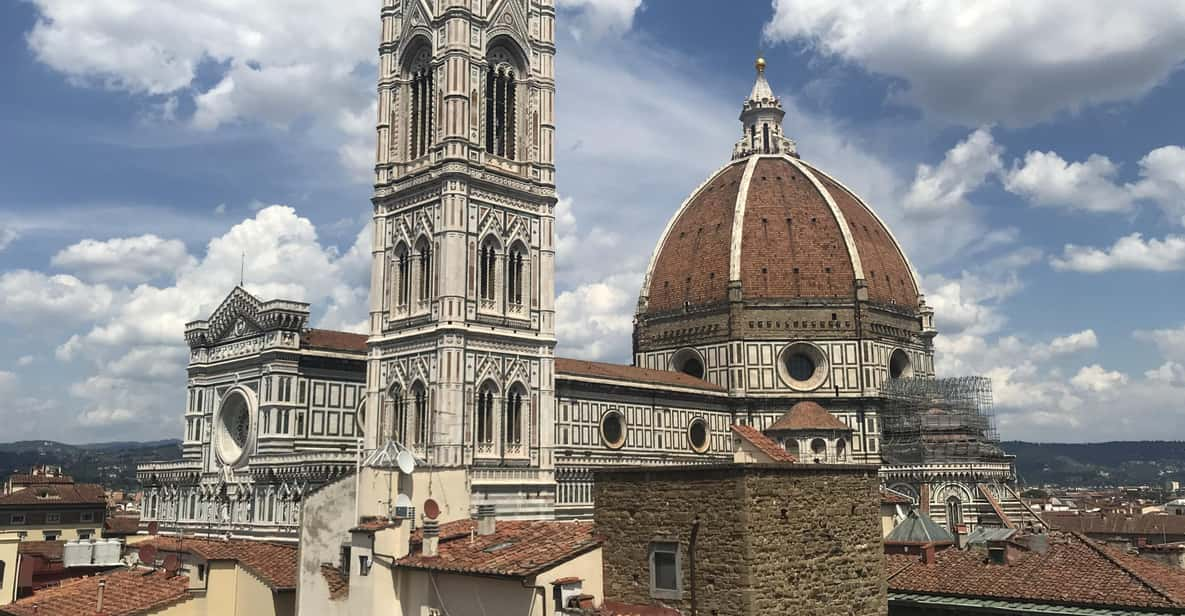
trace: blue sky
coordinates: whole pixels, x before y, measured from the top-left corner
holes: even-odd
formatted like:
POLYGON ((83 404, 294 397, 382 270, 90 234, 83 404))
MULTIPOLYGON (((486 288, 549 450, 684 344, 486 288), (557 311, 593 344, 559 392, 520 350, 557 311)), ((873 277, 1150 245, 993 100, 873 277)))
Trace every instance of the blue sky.
MULTIPOLYGON (((744 2, 629 0, 560 0, 558 90, 560 225, 559 295, 561 354, 628 362, 632 313, 640 279, 661 228, 687 193, 727 159, 739 129, 739 104, 752 85, 754 54, 766 54, 769 78, 787 110, 786 129, 804 156, 852 186, 888 221, 914 262, 939 323, 938 368, 942 374, 986 374, 994 379, 998 420, 1004 437, 1057 441, 1185 437, 1185 114, 1185 9, 1175 3, 1129 1, 1122 10, 1101 2, 923 3, 909 0, 744 2)), ((223 2, 21 0, 0 9, 0 212, 0 439, 51 438, 73 442, 178 437, 184 394, 183 322, 205 316, 238 280, 241 254, 247 252, 247 287, 261 295, 310 301, 319 327, 361 328, 366 295, 374 66, 377 1, 265 0, 231 8, 223 2)))

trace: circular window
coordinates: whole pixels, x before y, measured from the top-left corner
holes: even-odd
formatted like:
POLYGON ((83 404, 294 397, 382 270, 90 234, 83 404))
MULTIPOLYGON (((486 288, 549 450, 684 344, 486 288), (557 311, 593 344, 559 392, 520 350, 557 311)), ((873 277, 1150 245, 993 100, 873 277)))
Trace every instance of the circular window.
POLYGON ((822 439, 815 439, 811 441, 810 445, 812 452, 817 455, 821 455, 826 453, 826 442, 822 439))
POLYGON ((248 391, 241 389, 235 389, 226 394, 219 409, 216 425, 217 435, 215 441, 218 456, 224 464, 234 465, 242 461, 252 435, 254 410, 254 396, 248 391))
POLYGON ((704 362, 698 352, 693 349, 687 348, 679 351, 672 357, 671 364, 672 369, 696 378, 703 379, 705 374, 704 362))
POLYGON ((703 453, 707 451, 709 447, 709 431, 707 422, 702 418, 696 418, 691 423, 688 429, 688 438, 691 448, 698 453, 703 453))
POLYGON ((889 360, 889 373, 891 378, 907 378, 913 375, 911 360, 906 352, 901 349, 896 349, 891 354, 889 360))
POLYGON ((788 346, 782 351, 778 367, 779 373, 784 382, 794 389, 800 391, 807 391, 817 389, 826 381, 828 370, 826 357, 820 348, 811 343, 799 342, 788 346))
POLYGON ((603 416, 600 423, 601 433, 602 440, 607 447, 614 449, 621 448, 625 442, 625 430, 626 428, 625 419, 618 411, 610 411, 603 416))

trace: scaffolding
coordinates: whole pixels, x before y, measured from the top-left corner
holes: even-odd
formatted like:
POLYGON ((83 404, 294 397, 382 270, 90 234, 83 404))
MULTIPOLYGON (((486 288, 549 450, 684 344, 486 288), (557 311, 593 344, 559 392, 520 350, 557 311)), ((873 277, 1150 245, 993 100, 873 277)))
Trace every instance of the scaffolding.
POLYGON ((880 388, 884 406, 881 411, 882 433, 882 456, 890 464, 948 463, 1001 460, 1006 456, 1000 448, 992 408, 991 380, 983 377, 923 378, 891 378, 880 388))

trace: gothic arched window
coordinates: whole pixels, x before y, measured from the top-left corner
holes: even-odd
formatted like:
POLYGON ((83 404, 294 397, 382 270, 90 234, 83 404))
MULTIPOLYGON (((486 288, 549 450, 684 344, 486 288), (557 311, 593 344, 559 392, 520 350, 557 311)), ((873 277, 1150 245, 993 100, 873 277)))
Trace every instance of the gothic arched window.
POLYGON ((430 434, 427 394, 422 383, 416 383, 413 387, 414 408, 416 429, 416 444, 422 446, 427 445, 430 434))
POLYGON ((957 527, 963 523, 962 506, 961 501, 957 495, 950 495, 946 501, 946 514, 948 527, 952 534, 957 534, 957 527))
POLYGON ((523 302, 523 289, 524 255, 525 252, 520 245, 511 250, 507 257, 506 266, 507 301, 512 304, 521 305, 523 302))
POLYGON ((402 388, 397 385, 389 390, 390 403, 392 412, 391 415, 391 431, 390 438, 398 442, 404 442, 406 423, 406 402, 402 388))
POLYGON ((493 418, 494 406, 494 387, 487 382, 480 390, 478 395, 476 419, 476 439, 479 444, 492 444, 494 440, 493 418))
POLYGON ((497 246, 493 238, 487 238, 479 252, 479 287, 480 299, 494 301, 496 294, 496 272, 497 246))
POLYGON ((401 243, 395 250, 396 288, 396 305, 402 307, 406 307, 410 298, 411 286, 411 258, 406 244, 401 243))
POLYGON ((425 239, 421 239, 417 246, 417 251, 419 255, 419 301, 425 302, 431 299, 432 289, 432 249, 430 243, 425 239))
POLYGON ((516 158, 517 96, 517 71, 511 54, 505 47, 499 47, 492 50, 487 58, 488 65, 485 86, 486 132, 486 152, 513 160, 516 158))
POLYGON ((522 414, 523 392, 521 387, 516 387, 511 389, 506 398, 505 404, 504 427, 503 434, 506 445, 513 445, 517 446, 523 444, 522 414))
POLYGON ((409 67, 408 87, 409 91, 408 102, 408 132, 409 158, 414 159, 426 155, 434 139, 433 96, 434 89, 433 76, 429 60, 429 51, 425 48, 416 55, 409 67))

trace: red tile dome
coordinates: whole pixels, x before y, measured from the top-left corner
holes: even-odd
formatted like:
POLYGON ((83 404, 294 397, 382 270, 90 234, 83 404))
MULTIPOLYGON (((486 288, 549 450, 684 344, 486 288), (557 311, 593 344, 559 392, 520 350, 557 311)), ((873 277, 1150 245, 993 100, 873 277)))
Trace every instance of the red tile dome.
POLYGON ((848 303, 860 296, 863 287, 868 301, 916 311, 919 303, 919 287, 909 261, 887 227, 868 205, 834 178, 798 158, 790 141, 785 140, 779 153, 740 152, 736 159, 715 173, 683 203, 667 227, 652 258, 641 292, 640 315, 655 315, 683 309, 727 303, 730 286, 739 285, 743 300, 840 299, 848 303))

